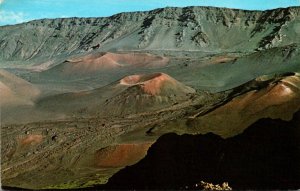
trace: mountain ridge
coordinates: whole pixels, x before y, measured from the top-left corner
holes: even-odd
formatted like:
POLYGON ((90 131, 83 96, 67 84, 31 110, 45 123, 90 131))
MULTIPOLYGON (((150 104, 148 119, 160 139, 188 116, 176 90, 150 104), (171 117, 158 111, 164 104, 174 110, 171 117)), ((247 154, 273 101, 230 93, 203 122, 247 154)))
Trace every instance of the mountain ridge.
POLYGON ((292 7, 262 11, 252 11, 235 9, 211 7, 190 7, 178 8, 168 7, 149 11, 121 13, 108 17, 76 18, 43 19, 10 26, 2 26, 0 33, 0 60, 7 61, 11 61, 30 60, 39 58, 43 60, 50 59, 61 56, 97 50, 106 51, 139 50, 150 50, 154 49, 171 50, 224 51, 236 51, 245 48, 245 51, 255 51, 257 47, 263 49, 295 43, 300 43, 295 37, 300 33, 300 25, 298 21, 300 16, 300 7, 292 7))
POLYGON ((137 13, 154 12, 159 10, 168 9, 173 9, 192 8, 199 8, 218 9, 226 9, 235 11, 254 12, 262 12, 279 10, 286 9, 296 9, 300 8, 300 6, 296 6, 282 7, 272 9, 260 10, 253 10, 234 8, 221 7, 207 6, 194 6, 178 7, 169 6, 162 8, 158 8, 150 10, 142 11, 136 11, 122 12, 114 14, 109 16, 91 17, 80 17, 72 16, 74 17, 69 17, 63 18, 65 17, 59 18, 46 18, 36 19, 20 23, 14 24, 9 25, 9 24, 1 26, 0 27, 8 27, 22 25, 28 23, 36 22, 37 21, 46 20, 73 19, 93 19, 93 18, 97 19, 110 18, 116 16, 118 16, 124 14, 137 13))

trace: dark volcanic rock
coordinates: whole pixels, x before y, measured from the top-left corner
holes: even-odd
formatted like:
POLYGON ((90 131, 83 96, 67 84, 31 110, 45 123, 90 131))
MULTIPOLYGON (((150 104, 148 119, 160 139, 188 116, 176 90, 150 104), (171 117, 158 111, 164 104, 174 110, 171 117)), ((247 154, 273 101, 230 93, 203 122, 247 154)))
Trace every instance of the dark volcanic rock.
POLYGON ((147 156, 134 166, 127 167, 116 174, 110 179, 105 188, 114 189, 175 189, 182 188, 186 185, 193 185, 201 180, 214 183, 229 182, 232 188, 237 189, 300 189, 300 168, 299 164, 300 156, 300 112, 296 112, 292 121, 288 122, 280 120, 262 119, 253 124, 241 134, 229 139, 224 139, 213 134, 199 135, 194 136, 190 135, 185 135, 179 136, 175 134, 167 134, 160 137, 154 145, 149 150, 147 156))

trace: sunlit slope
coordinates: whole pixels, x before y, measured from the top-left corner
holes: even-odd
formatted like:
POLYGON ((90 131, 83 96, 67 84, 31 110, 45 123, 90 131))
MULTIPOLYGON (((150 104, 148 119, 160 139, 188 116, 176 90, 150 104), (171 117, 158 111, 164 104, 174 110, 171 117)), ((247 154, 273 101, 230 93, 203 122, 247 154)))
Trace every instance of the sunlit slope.
POLYGON ((33 105, 34 100, 36 99, 40 92, 38 88, 26 81, 4 70, 0 70, 0 106, 2 107, 6 107, 22 105, 33 105))

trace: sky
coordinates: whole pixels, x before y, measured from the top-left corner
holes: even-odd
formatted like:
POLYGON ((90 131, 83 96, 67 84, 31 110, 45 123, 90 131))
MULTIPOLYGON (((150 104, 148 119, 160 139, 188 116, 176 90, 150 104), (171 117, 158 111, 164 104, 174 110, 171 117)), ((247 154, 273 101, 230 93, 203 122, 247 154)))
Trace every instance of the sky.
POLYGON ((233 8, 252 10, 262 10, 293 6, 300 6, 300 0, 0 0, 0 26, 15 24, 37 19, 48 18, 85 17, 100 17, 109 16, 120 12, 141 11, 151 10, 157 8, 168 7, 201 6, 209 6, 233 8))

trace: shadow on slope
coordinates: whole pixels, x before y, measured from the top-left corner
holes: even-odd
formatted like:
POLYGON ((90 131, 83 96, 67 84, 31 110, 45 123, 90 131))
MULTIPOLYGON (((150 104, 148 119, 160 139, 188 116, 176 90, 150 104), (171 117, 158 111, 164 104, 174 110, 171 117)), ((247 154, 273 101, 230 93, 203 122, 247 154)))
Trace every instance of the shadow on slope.
POLYGON ((294 116, 293 121, 287 122, 282 120, 262 119, 253 124, 241 134, 229 139, 224 139, 211 133, 203 135, 184 135, 180 136, 172 133, 164 135, 158 139, 156 143, 148 150, 147 156, 135 165, 123 169, 113 176, 105 186, 108 189, 179 189, 186 185, 193 185, 201 180, 216 183, 220 183, 226 181, 235 189, 300 189, 300 168, 299 164, 300 154, 300 110, 294 116))

